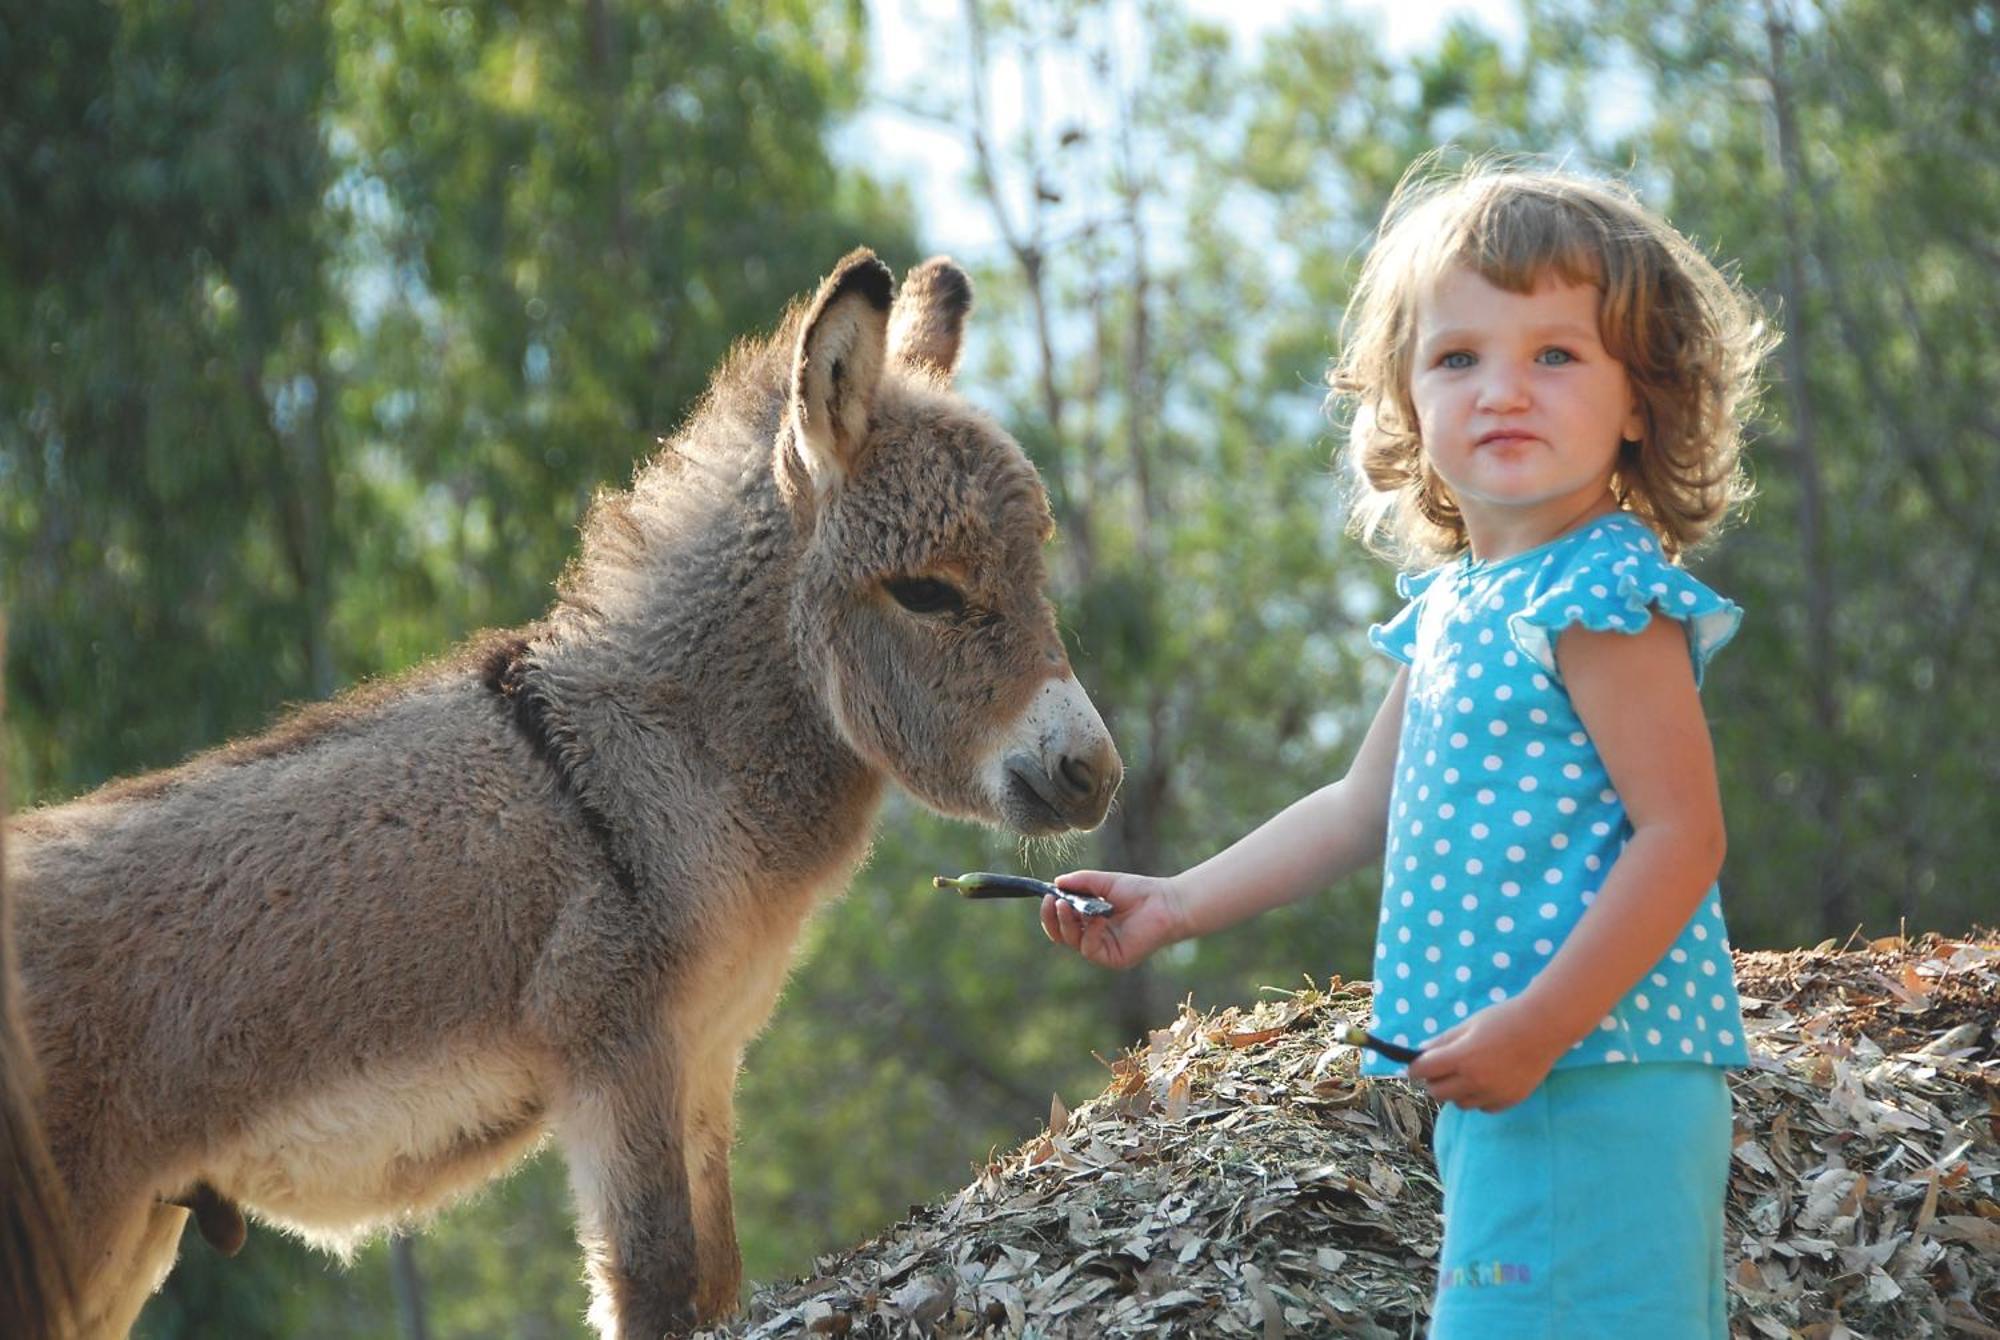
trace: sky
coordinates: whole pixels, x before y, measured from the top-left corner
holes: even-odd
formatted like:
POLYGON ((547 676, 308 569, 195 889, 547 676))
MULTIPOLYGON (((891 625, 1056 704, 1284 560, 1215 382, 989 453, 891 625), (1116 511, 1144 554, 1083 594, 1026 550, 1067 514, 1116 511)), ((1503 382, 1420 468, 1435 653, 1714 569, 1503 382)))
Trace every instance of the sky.
MULTIPOLYGON (((971 186, 971 152, 957 130, 896 109, 895 104, 918 101, 924 82, 963 81, 965 62, 954 53, 937 49, 939 34, 960 31, 963 0, 873 0, 870 11, 876 100, 842 136, 849 161, 866 162, 876 175, 905 180, 918 207, 925 244, 966 259, 982 257, 1000 245, 995 225, 971 186)), ((1385 53, 1402 56, 1429 46, 1453 17, 1468 16, 1509 45, 1521 39, 1523 23, 1517 0, 1337 0, 1343 12, 1375 21, 1385 53)), ((1252 54, 1263 39, 1296 19, 1327 8, 1324 0, 1186 0, 1192 14, 1231 30, 1240 54, 1252 54)), ((992 80, 993 118, 1002 128, 1019 123, 1023 101, 1014 82, 998 76, 992 80)), ((1088 88, 1053 88, 1044 118, 1054 122, 1065 98, 1089 99, 1088 88)))
MULTIPOLYGON (((1351 15, 1370 17, 1378 23, 1385 50, 1399 56, 1428 46, 1451 18, 1463 15, 1477 20, 1486 30, 1510 39, 1520 36, 1522 20, 1516 0, 1347 0, 1339 7, 1351 15)), ((1241 37, 1252 41, 1296 18, 1328 7, 1323 3, 1309 3, 1305 0, 1190 0, 1189 9, 1203 18, 1226 25, 1241 37)))

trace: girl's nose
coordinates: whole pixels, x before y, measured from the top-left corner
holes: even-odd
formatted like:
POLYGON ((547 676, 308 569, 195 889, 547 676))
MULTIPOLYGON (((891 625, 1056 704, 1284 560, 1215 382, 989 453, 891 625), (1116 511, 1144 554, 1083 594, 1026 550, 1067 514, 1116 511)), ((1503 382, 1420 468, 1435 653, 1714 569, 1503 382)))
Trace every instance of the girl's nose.
POLYGON ((1524 408, 1528 399, 1528 386, 1526 376, 1519 370, 1496 360, 1486 364, 1484 370, 1486 374, 1480 381, 1477 408, 1491 412, 1504 412, 1524 408))

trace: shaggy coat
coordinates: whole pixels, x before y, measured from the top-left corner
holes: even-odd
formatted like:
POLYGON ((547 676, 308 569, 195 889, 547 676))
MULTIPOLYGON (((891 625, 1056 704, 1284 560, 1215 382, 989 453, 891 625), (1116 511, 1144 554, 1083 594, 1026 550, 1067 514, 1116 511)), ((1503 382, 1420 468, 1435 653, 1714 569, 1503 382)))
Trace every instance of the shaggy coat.
POLYGON ((68 1192, 83 1269, 86 1334, 121 1336, 169 1268, 190 1205, 211 1237, 230 1238, 236 1206, 337 1250, 421 1216, 506 1170, 551 1132, 567 1159, 601 1335, 652 1338, 734 1309, 741 1281, 728 1184, 733 1082, 743 1050, 771 1012, 804 917, 853 875, 889 780, 939 811, 1041 835, 1100 822, 1121 773, 1115 747, 1071 672, 1043 589, 1048 503, 1030 462, 1006 433, 950 390, 971 288, 956 265, 929 261, 894 295, 886 266, 856 251, 765 341, 732 354, 685 429, 589 513, 580 551, 541 625, 486 637, 431 667, 305 712, 266 735, 17 819, 8 848, 31 1035, 47 1079, 41 1117, 68 1192))

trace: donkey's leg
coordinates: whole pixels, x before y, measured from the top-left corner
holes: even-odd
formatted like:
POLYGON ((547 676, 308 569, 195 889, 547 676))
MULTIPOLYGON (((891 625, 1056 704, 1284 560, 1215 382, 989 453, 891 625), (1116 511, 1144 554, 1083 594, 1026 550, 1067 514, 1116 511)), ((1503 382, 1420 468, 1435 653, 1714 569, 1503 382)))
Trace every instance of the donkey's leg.
POLYGON ((567 1160, 593 1299, 589 1320, 605 1340, 652 1340, 691 1329, 697 1319, 698 1262, 683 1127, 684 1090, 664 1039, 642 1052, 635 1048, 588 1075, 572 1077, 567 1098, 557 1116, 556 1130, 567 1160))
POLYGON ((64 1119, 64 1113, 77 1110, 77 1105, 57 1106, 51 1100, 64 1076, 58 1076, 44 1095, 43 1119, 50 1138, 51 1154, 64 1185, 78 1289, 77 1334, 82 1340, 124 1340, 143 1305, 170 1272, 189 1213, 183 1208, 157 1201, 145 1170, 146 1158, 128 1132, 118 1129, 109 1134, 102 1121, 64 1119))
POLYGON ((80 1298, 78 1335, 83 1340, 125 1340, 147 1299, 160 1287, 173 1265, 189 1211, 179 1206, 149 1201, 134 1204, 111 1216, 92 1216, 89 1223, 78 1220, 78 1240, 86 1249, 80 1298))
POLYGON ((733 1088, 738 1067, 733 1056, 728 1064, 701 1068, 689 1077, 691 1093, 688 1158, 699 1270, 697 1309, 704 1322, 738 1310, 743 1265, 734 1224, 729 1164, 734 1135, 733 1088))

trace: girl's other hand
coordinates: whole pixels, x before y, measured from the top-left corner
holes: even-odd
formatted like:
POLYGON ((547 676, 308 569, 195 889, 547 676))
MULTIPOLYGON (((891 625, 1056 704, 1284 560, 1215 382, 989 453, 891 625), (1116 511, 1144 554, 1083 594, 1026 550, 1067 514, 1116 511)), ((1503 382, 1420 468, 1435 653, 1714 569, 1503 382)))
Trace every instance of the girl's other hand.
POLYGON ((1061 875, 1054 882, 1062 889, 1106 899, 1115 910, 1103 916, 1084 916, 1059 899, 1045 896, 1041 908, 1041 924, 1050 941, 1072 948, 1094 963, 1117 971, 1133 967, 1157 949, 1187 936, 1180 888, 1170 879, 1125 873, 1084 870, 1061 875))
POLYGON ((1407 1073, 1423 1083, 1438 1102, 1488 1112, 1498 1112, 1525 1099, 1544 1079, 1567 1045, 1549 1029, 1534 1004, 1521 996, 1489 1006, 1425 1044, 1407 1073))

